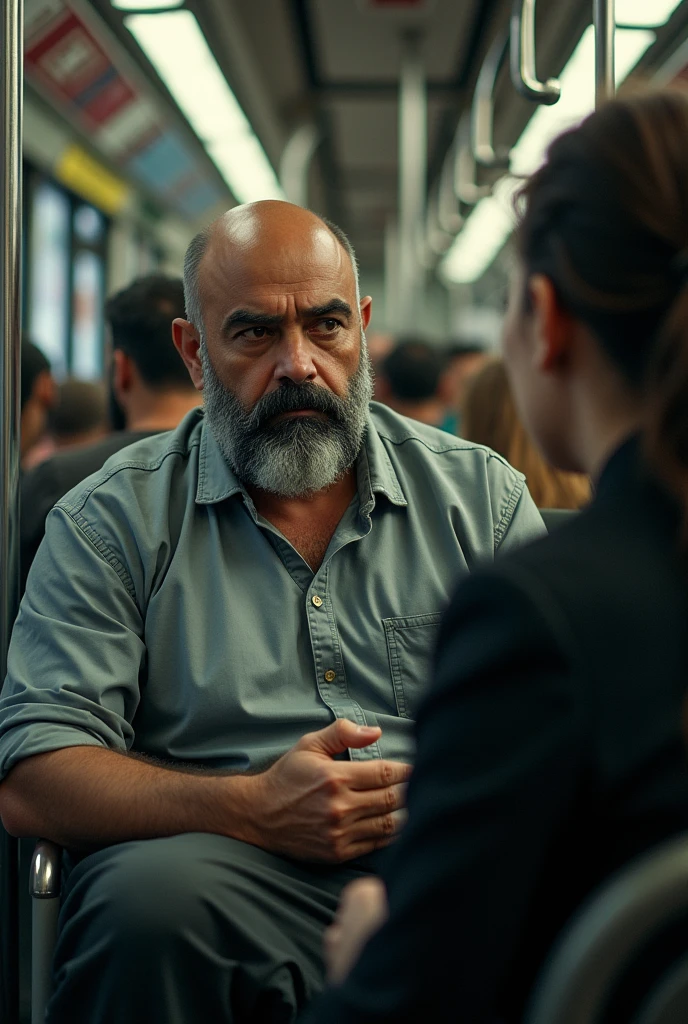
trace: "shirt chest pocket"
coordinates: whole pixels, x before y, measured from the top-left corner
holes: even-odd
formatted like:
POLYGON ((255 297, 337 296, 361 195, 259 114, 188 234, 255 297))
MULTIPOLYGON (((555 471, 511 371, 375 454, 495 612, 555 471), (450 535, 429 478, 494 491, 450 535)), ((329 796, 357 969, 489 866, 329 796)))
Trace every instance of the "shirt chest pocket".
POLYGON ((433 657, 441 618, 440 612, 382 619, 385 632, 391 677, 399 717, 414 719, 420 702, 429 687, 433 657))

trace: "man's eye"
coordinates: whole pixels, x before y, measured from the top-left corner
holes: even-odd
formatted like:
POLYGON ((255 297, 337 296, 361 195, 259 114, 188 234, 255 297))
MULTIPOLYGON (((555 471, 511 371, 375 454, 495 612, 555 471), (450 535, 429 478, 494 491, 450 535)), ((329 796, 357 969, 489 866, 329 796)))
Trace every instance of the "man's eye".
POLYGON ((249 341, 257 340, 261 340, 267 337, 269 332, 269 328, 262 326, 256 326, 251 328, 246 329, 239 334, 239 337, 249 341))
POLYGON ((338 320, 331 318, 325 318, 317 323, 315 327, 324 333, 334 333, 341 325, 338 320))

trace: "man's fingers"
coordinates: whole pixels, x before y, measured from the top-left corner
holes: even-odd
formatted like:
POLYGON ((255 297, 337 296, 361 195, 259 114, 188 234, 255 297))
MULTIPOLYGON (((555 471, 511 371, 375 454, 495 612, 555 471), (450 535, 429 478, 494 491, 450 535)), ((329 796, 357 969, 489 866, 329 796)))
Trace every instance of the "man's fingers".
POLYGON ((404 782, 381 789, 352 792, 351 798, 354 803, 354 809, 350 819, 356 820, 368 817, 375 817, 396 811, 405 806, 407 786, 404 782))
POLYGON ((350 826, 348 832, 351 843, 370 842, 374 844, 379 840, 393 839, 401 829, 406 819, 406 810, 402 808, 386 814, 362 818, 350 826))
POLYGON ((338 719, 324 729, 309 733, 303 736, 296 745, 296 749, 313 751, 332 757, 345 751, 349 748, 363 748, 369 746, 379 738, 381 731, 379 727, 359 726, 347 719, 338 719))
POLYGON ((350 790, 361 790, 379 789, 403 783, 409 779, 411 772, 411 766, 404 763, 375 759, 364 761, 354 761, 346 766, 347 780, 350 790))

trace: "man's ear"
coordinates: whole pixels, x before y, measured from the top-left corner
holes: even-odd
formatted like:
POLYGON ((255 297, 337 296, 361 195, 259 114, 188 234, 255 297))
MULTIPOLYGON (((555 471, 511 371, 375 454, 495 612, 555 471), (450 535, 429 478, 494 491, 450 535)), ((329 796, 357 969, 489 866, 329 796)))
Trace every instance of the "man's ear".
POLYGON ((112 381, 113 391, 118 401, 121 401, 131 389, 134 373, 132 361, 128 355, 120 349, 114 349, 112 355, 112 381))
POLYGON ((562 306, 553 283, 550 278, 542 274, 535 274, 530 277, 527 285, 533 320, 535 340, 534 360, 537 369, 544 371, 554 371, 568 360, 574 328, 573 318, 562 306))
POLYGON ((364 331, 367 330, 371 318, 372 310, 372 297, 366 296, 360 300, 360 309, 362 325, 364 331))
POLYGON ((200 345, 200 334, 192 323, 181 318, 176 318, 172 324, 172 335, 174 344, 184 363, 197 390, 203 391, 203 375, 199 349, 200 345))

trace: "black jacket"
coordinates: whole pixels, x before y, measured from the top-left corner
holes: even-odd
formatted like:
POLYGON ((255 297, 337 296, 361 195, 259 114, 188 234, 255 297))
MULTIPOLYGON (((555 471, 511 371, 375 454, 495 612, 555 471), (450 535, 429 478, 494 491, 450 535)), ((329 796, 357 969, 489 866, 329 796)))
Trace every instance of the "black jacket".
POLYGON ((594 503, 571 524, 471 577, 456 593, 441 630, 435 684, 418 720, 418 760, 409 791, 409 823, 390 856, 385 875, 390 897, 390 921, 370 942, 348 981, 316 1003, 308 1022, 475 1022, 520 1020, 532 983, 553 940, 579 903, 614 870, 663 838, 688 828, 688 761, 681 720, 688 682, 688 567, 677 554, 678 513, 672 501, 639 472, 637 444, 631 440, 615 454, 603 474, 594 503))

